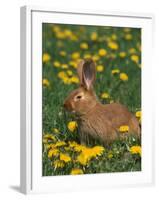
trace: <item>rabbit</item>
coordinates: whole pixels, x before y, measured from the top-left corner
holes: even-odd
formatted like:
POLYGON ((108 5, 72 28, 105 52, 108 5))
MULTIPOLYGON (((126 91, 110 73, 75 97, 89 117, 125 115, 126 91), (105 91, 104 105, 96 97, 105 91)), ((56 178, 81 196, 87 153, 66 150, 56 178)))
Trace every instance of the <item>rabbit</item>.
POLYGON ((79 75, 80 84, 79 88, 71 92, 64 102, 64 108, 68 111, 72 112, 77 116, 77 120, 79 131, 81 143, 87 144, 86 139, 90 136, 95 139, 99 139, 105 144, 109 144, 115 140, 122 138, 124 134, 119 133, 119 127, 125 125, 129 126, 129 130, 127 134, 133 133, 135 136, 140 137, 140 126, 138 121, 136 117, 130 112, 128 110, 125 106, 119 103, 101 104, 98 100, 95 92, 93 88, 93 85, 95 81, 96 70, 96 66, 95 62, 89 58, 81 60, 78 64, 77 69, 78 77, 79 75))

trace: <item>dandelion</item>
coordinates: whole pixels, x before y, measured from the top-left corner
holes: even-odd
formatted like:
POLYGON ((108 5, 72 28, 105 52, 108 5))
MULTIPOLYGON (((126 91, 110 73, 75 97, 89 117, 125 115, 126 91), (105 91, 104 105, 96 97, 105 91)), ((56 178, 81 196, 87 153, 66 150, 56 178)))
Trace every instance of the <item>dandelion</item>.
POLYGON ((103 99, 107 99, 111 96, 106 92, 105 92, 101 94, 101 98, 103 99))
POLYGON ((112 41, 111 40, 108 44, 108 47, 113 50, 117 50, 119 47, 117 43, 112 41))
POLYGON ((132 54, 136 53, 136 49, 135 48, 131 48, 128 50, 130 54, 132 54))
POLYGON ((126 53, 124 52, 120 52, 119 55, 122 59, 123 58, 126 56, 126 53))
POLYGON ((59 32, 60 31, 60 27, 58 25, 54 25, 52 29, 53 32, 59 32))
POLYGON ((66 163, 71 161, 71 157, 70 156, 66 154, 60 153, 60 160, 65 162, 66 163))
POLYGON ((131 58, 132 61, 136 63, 140 62, 139 61, 139 56, 137 55, 132 55, 131 58))
POLYGON ((67 77, 67 76, 66 72, 62 71, 61 70, 58 74, 58 77, 62 79, 66 77, 67 77))
POLYGON ((89 164, 88 163, 91 159, 97 157, 95 156, 99 156, 103 154, 104 148, 105 147, 100 146, 96 146, 92 148, 86 148, 86 147, 82 149, 82 153, 81 151, 80 155, 78 155, 77 160, 80 164, 85 166, 85 165, 89 164))
POLYGON ((53 163, 53 167, 54 165, 55 169, 58 168, 63 168, 65 166, 64 162, 59 160, 55 160, 53 163))
POLYGON ((62 69, 68 69, 68 65, 66 64, 62 64, 61 68, 62 66, 62 69))
POLYGON ((102 72, 104 70, 104 66, 102 65, 98 65, 97 64, 96 69, 98 72, 102 72))
POLYGON ((52 158, 54 156, 58 156, 59 154, 59 150, 57 149, 50 149, 48 152, 48 158, 52 158))
POLYGON ((62 141, 58 141, 57 143, 56 141, 55 147, 59 147, 67 145, 66 144, 66 142, 62 141))
POLYGON ((78 145, 77 142, 73 141, 70 141, 68 142, 70 147, 74 147, 78 145))
POLYGON ((48 133, 44 135, 43 138, 43 143, 48 143, 48 141, 56 141, 56 138, 51 134, 48 133))
POLYGON ((74 52, 74 54, 73 52, 71 56, 73 60, 79 59, 80 57, 80 53, 78 52, 74 52))
POLYGON ((79 83, 79 78, 76 76, 72 76, 70 79, 71 83, 79 83))
POLYGON ((42 81, 42 84, 47 87, 51 86, 50 85, 50 81, 49 83, 48 79, 44 78, 42 81))
POLYGON ((130 34, 126 34, 125 37, 126 40, 131 40, 132 39, 132 35, 130 34))
POLYGON ((92 156, 96 157, 97 156, 101 156, 103 153, 105 149, 103 148, 105 147, 100 146, 96 146, 91 149, 92 153, 92 156))
POLYGON ((73 175, 83 174, 83 170, 78 168, 74 168, 72 169, 70 174, 73 175))
POLYGON ((73 132, 77 129, 77 122, 75 121, 70 121, 67 126, 70 131, 73 132))
POLYGON ((55 36, 59 39, 65 39, 65 35, 64 32, 60 31, 59 31, 55 33, 55 36))
POLYGON ((141 146, 132 146, 129 151, 130 151, 131 154, 139 154, 141 157, 141 146))
POLYGON ((51 56, 47 53, 44 53, 42 59, 44 63, 49 62, 51 60, 51 56))
POLYGON ((69 29, 65 29, 64 32, 65 36, 68 37, 72 36, 72 31, 69 29))
POLYGON ((98 52, 99 56, 101 56, 102 57, 107 55, 107 51, 104 49, 100 49, 98 52))
POLYGON ((118 69, 114 69, 110 72, 113 74, 117 74, 120 73, 120 70, 118 69))
POLYGON ((110 160, 113 156, 112 152, 110 151, 107 156, 110 160))
POLYGON ((129 126, 125 125, 123 125, 119 127, 119 132, 124 133, 129 131, 129 126))
POLYGON ((114 40, 117 40, 117 35, 116 34, 112 34, 111 38, 114 40))
POLYGON ((99 60, 99 56, 98 55, 94 55, 93 57, 92 55, 92 58, 94 61, 98 61, 99 60))
POLYGON ((140 124, 141 122, 141 118, 142 116, 141 111, 137 111, 135 114, 139 121, 140 124))
POLYGON ((70 65, 75 68, 77 68, 77 62, 73 61, 70 61, 69 64, 70 65))
POLYGON ((61 51, 58 53, 62 56, 66 56, 66 52, 65 51, 61 51))
POLYGON ((59 67, 61 66, 60 62, 56 61, 55 62, 54 60, 53 65, 58 68, 59 67))
POLYGON ((128 81, 128 75, 125 73, 120 73, 120 79, 123 81, 128 81))
POLYGON ((83 43, 80 44, 80 48, 83 49, 88 49, 88 44, 83 42, 83 43))
POLYGON ((96 41, 98 37, 98 36, 96 32, 92 32, 91 36, 91 40, 94 41, 96 41))
POLYGON ((126 27, 125 29, 124 27, 124 32, 128 33, 129 31, 130 33, 131 29, 126 27))
POLYGON ((70 70, 67 70, 67 74, 70 76, 74 75, 72 74, 74 73, 70 70))
POLYGON ((141 111, 137 111, 135 115, 136 115, 137 118, 141 118, 141 111))
POLYGON ((58 134, 61 132, 56 128, 54 128, 52 129, 53 133, 58 134))
POLYGON ((86 150, 86 146, 77 144, 77 145, 74 146, 74 150, 77 152, 80 152, 84 150, 85 148, 86 150))
POLYGON ((85 54, 84 57, 85 59, 90 58, 91 58, 91 54, 85 54))

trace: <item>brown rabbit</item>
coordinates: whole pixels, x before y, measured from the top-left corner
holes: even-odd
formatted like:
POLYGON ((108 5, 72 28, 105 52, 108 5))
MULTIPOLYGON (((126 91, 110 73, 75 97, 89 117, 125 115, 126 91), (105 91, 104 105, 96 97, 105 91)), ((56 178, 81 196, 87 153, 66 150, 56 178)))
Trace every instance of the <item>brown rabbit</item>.
POLYGON ((93 85, 95 81, 96 68, 95 64, 92 59, 83 59, 79 64, 77 70, 80 82, 80 87, 72 92, 66 99, 64 103, 65 109, 72 112, 76 114, 78 120, 78 124, 80 133, 81 142, 84 143, 86 142, 87 136, 92 136, 93 138, 97 138, 101 140, 104 144, 108 144, 114 140, 121 137, 118 130, 120 126, 125 125, 129 126, 129 133, 132 133, 139 137, 140 137, 140 127, 138 121, 134 115, 128 111, 126 107, 118 103, 113 103, 104 105, 99 102, 93 89, 93 85))

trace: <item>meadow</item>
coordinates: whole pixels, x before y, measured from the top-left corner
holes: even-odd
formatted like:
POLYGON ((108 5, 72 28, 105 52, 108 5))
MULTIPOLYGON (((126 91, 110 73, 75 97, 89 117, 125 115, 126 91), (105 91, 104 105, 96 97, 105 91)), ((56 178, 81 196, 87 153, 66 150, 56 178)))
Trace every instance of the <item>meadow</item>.
MULTIPOLYGON (((71 91, 79 86, 79 80, 76 72, 77 64, 81 58, 92 58, 96 63, 96 68, 97 74, 95 88, 96 93, 100 101, 104 104, 115 102, 119 102, 125 105, 135 115, 141 124, 141 29, 137 28, 131 28, 90 26, 74 25, 52 24, 47 23, 42 26, 42 46, 43 51, 42 60, 43 64, 42 87, 43 93, 42 97, 43 133, 42 154, 43 176, 87 174, 96 173, 118 172, 141 171, 141 141, 132 136, 128 137, 124 140, 119 140, 115 141, 108 147, 104 146, 98 141, 89 141, 87 145, 80 144, 78 126, 75 116, 66 112, 63 107, 63 103, 65 99, 71 91)), ((126 134, 129 128, 125 125, 119 128, 119 134, 126 134)))

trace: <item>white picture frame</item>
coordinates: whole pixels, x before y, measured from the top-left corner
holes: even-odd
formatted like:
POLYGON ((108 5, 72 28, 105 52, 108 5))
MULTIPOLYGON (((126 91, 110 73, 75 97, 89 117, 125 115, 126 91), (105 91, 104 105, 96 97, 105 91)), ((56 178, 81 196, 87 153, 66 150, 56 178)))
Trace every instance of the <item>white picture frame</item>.
POLYGON ((153 127, 152 90, 151 73, 153 69, 152 62, 152 40, 153 16, 150 14, 122 13, 102 11, 76 10, 69 10, 45 8, 30 6, 21 7, 21 150, 21 192, 26 194, 31 193, 38 193, 85 190, 98 188, 103 189, 110 187, 120 187, 133 186, 152 185, 154 182, 154 131, 153 127), (41 23, 45 22, 55 23, 100 25, 124 27, 138 27, 142 28, 142 109, 143 116, 142 121, 142 129, 143 133, 142 140, 142 172, 113 173, 76 176, 61 176, 43 177, 41 172, 42 168, 41 144, 42 140, 41 133, 42 135, 42 109, 41 105, 42 101, 41 83, 42 65, 41 61, 42 53, 42 34, 41 23))

